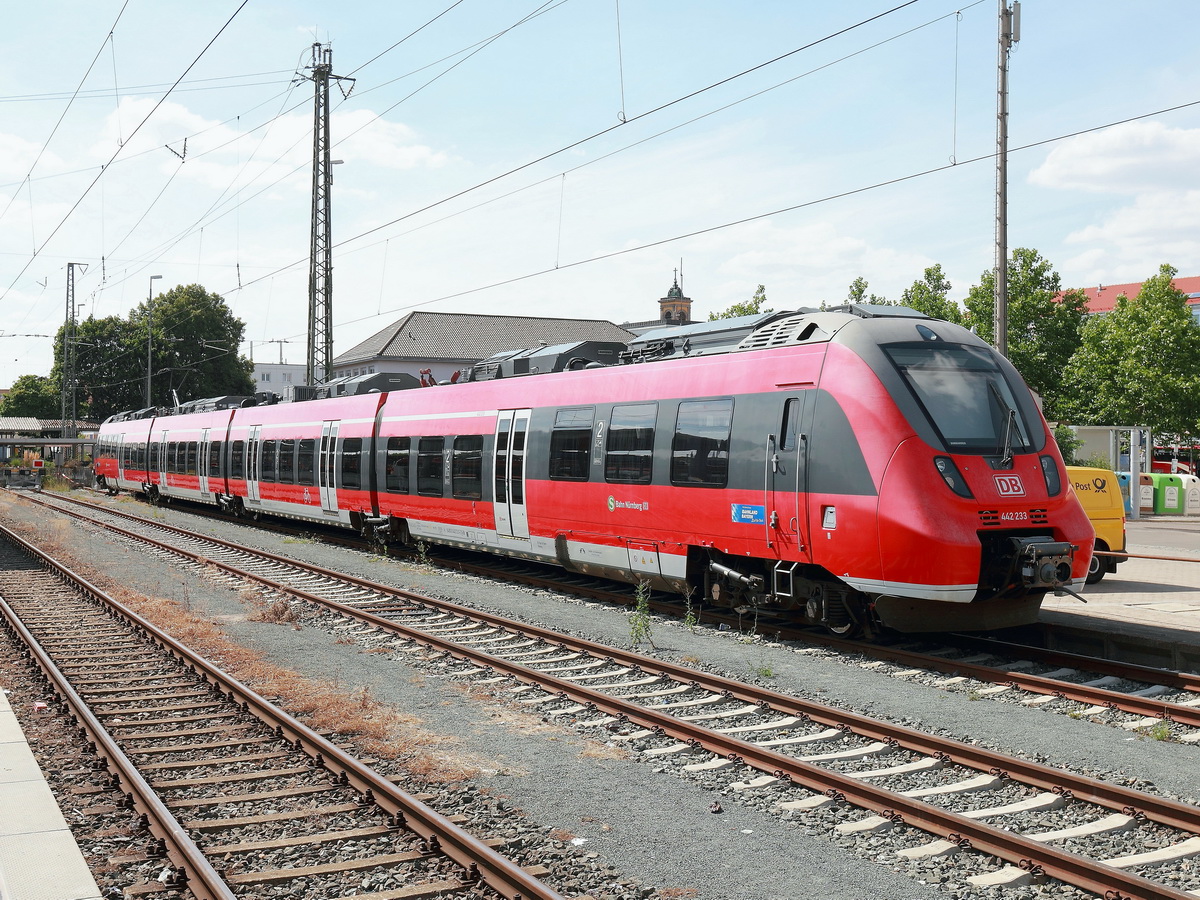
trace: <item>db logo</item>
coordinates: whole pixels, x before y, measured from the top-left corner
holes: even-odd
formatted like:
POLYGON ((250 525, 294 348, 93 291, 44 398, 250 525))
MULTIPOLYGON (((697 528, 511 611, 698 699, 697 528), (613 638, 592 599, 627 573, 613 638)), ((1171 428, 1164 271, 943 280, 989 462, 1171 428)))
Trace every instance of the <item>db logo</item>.
POLYGON ((1012 475, 995 475, 994 478, 999 494, 1004 497, 1025 496, 1025 491, 1023 485, 1019 476, 1014 474, 1012 475))

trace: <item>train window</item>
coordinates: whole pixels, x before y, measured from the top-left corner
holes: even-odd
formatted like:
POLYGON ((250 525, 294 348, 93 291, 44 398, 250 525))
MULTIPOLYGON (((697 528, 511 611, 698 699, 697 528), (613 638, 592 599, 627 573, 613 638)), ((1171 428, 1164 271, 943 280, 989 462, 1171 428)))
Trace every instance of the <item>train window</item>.
POLYGON ((279 483, 290 484, 295 483, 295 451, 296 443, 294 439, 283 439, 279 443, 278 478, 279 483))
POLYGON ((614 406, 611 416, 605 454, 605 481, 616 483, 647 484, 651 482, 653 450, 657 403, 614 406))
POLYGON ((273 440, 264 440, 262 443, 262 459, 260 480, 264 482, 276 482, 277 478, 276 471, 276 460, 277 442, 273 440))
POLYGON ((150 452, 150 470, 156 472, 161 471, 160 466, 160 442, 155 441, 151 443, 150 452))
POLYGON ((298 444, 297 463, 297 474, 296 483, 302 485, 315 485, 315 439, 300 439, 298 444))
POLYGON ((506 420, 499 422, 494 450, 494 503, 507 503, 507 463, 509 446, 511 421, 506 420))
POLYGON ((411 493, 409 467, 411 443, 411 437, 391 437, 388 441, 386 454, 385 471, 385 482, 387 491, 397 493, 411 493))
POLYGON ((230 478, 240 480, 245 479, 245 442, 241 440, 237 440, 232 442, 230 458, 230 478))
POLYGON ((724 487, 727 483, 729 450, 733 403, 732 399, 692 401, 680 402, 672 445, 671 480, 673 484, 684 486, 724 487))
POLYGON ((220 462, 221 458, 222 442, 215 441, 210 444, 208 458, 208 464, 207 473, 209 477, 220 477, 220 462))
POLYGON ((525 502, 523 497, 524 477, 524 452, 528 420, 524 418, 518 418, 514 420, 512 440, 510 489, 511 493, 510 502, 514 504, 521 504, 525 502))
POLYGON ((990 351, 970 346, 922 343, 886 345, 884 349, 950 450, 957 453, 1000 454, 1006 450, 1024 452, 1034 449, 1034 430, 1025 419, 1018 401, 990 351))
POLYGON ((796 398, 789 398, 785 404, 783 419, 781 427, 780 449, 786 451, 794 450, 798 445, 799 425, 799 418, 801 410, 800 400, 796 398))
POLYGON ((454 438, 453 447, 451 476, 452 484, 452 495, 457 498, 466 499, 480 499, 482 495, 482 457, 483 439, 482 435, 467 435, 454 438))
POLYGON ((198 442, 193 441, 186 444, 186 474, 191 475, 196 475, 198 471, 197 467, 198 463, 198 442))
POLYGON ((444 447, 444 437, 422 437, 418 443, 417 470, 417 486, 419 494, 427 496, 443 496, 443 469, 442 454, 444 447))
POLYGON ((361 472, 362 438, 346 438, 342 443, 341 476, 341 488, 361 488, 361 472))
POLYGON ((580 409, 563 409, 557 411, 551 435, 548 478, 555 480, 588 481, 594 408, 580 409))

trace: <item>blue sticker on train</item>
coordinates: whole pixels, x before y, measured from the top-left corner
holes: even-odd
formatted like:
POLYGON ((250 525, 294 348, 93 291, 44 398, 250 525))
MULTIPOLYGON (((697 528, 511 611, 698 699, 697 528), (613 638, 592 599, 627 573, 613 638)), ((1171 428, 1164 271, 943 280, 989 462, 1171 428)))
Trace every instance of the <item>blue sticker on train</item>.
POLYGON ((738 504, 731 504, 732 521, 735 523, 760 525, 766 523, 766 506, 738 504))

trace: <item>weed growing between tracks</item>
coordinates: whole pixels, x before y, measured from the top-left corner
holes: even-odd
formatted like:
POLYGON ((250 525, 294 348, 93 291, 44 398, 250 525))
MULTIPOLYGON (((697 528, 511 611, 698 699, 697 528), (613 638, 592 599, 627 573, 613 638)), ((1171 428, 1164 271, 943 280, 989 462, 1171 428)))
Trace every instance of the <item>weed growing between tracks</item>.
POLYGON ((635 605, 629 617, 631 644, 635 647, 644 641, 654 648, 654 644, 651 632, 651 619, 649 609, 650 586, 648 582, 643 581, 638 583, 635 595, 635 605))

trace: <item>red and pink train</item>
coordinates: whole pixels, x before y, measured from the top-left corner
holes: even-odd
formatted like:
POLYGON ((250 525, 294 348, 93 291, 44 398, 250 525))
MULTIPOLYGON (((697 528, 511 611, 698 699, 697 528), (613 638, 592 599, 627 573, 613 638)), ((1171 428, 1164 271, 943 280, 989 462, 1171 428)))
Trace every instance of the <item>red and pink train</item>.
POLYGON ((100 429, 95 469, 107 489, 213 503, 240 514, 289 516, 352 528, 398 543, 431 542, 538 560, 574 570, 693 595, 698 603, 783 609, 842 633, 885 626, 904 631, 997 628, 1034 621, 1046 592, 1083 586, 1092 550, 1093 531, 1070 487, 1059 451, 1030 392, 1008 362, 967 330, 902 308, 853 305, 829 311, 806 310, 653 332, 629 348, 597 345, 545 347, 493 357, 453 385, 362 392, 286 404, 231 397, 194 403, 173 412, 153 409, 114 415, 100 429))

